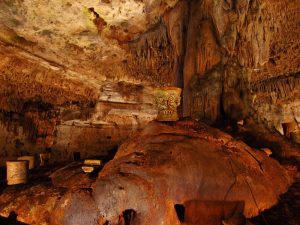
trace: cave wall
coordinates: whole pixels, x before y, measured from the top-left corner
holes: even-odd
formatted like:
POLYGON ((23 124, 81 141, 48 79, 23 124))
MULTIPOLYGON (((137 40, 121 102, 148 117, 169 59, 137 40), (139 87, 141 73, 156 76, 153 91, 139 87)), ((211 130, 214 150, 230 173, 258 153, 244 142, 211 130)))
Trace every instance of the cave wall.
MULTIPOLYGON (((181 39, 185 41, 185 48, 183 56, 184 61, 182 74, 184 91, 183 95, 183 115, 213 123, 221 119, 229 119, 235 121, 242 120, 253 116, 261 122, 265 122, 270 128, 283 123, 298 122, 299 112, 298 108, 300 96, 299 73, 300 58, 296 51, 299 47, 299 29, 296 28, 299 21, 299 1, 276 1, 268 0, 260 1, 256 0, 250 1, 221 1, 207 0, 201 1, 196 0, 182 2, 176 6, 187 9, 188 13, 182 15, 185 20, 186 31, 181 39)), ((181 46, 176 42, 172 41, 175 46, 181 46)), ((182 27, 182 23, 177 24, 182 27)))
POLYGON ((21 155, 34 154, 38 152, 35 144, 28 140, 27 136, 24 133, 22 127, 19 126, 19 124, 13 124, 13 123, 9 126, 6 125, 1 122, 0 123, 0 165, 4 167, 6 160, 12 160, 21 155))
POLYGON ((269 129, 278 131, 283 134, 283 124, 296 124, 294 131, 296 137, 294 141, 299 142, 299 104, 300 96, 299 73, 300 69, 299 44, 299 31, 297 27, 300 17, 299 12, 299 1, 274 1, 270 0, 234 1, 194 0, 180 2, 164 16, 164 21, 167 25, 174 48, 180 50, 178 62, 182 62, 177 69, 182 82, 178 85, 183 87, 183 115, 213 123, 223 120, 235 122, 254 118, 259 123, 265 124, 269 129), (180 33, 175 34, 174 30, 180 33))
MULTIPOLYGON (((37 155, 47 149, 51 148, 53 162, 73 159, 73 152, 80 152, 82 158, 107 155, 113 151, 129 136, 155 118, 157 113, 154 105, 153 88, 131 83, 120 81, 113 82, 107 81, 100 83, 98 90, 89 86, 83 87, 79 81, 71 82, 60 80, 61 73, 54 74, 34 63, 27 67, 27 61, 21 60, 13 64, 6 65, 2 70, 3 81, 1 91, 1 110, 2 120, 0 132, 0 144, 1 160, 0 165, 5 165, 5 161, 17 158, 22 155, 37 155), (95 94, 91 97, 88 93, 90 89, 95 94), (70 94, 64 89, 73 90, 70 94)), ((10 62, 15 62, 13 57, 10 62)))
MULTIPOLYGON (((84 156, 107 152, 156 117, 156 108, 153 95, 155 87, 166 86, 177 86, 183 88, 183 99, 179 114, 212 123, 222 120, 240 121, 252 117, 272 128, 283 129, 281 124, 296 123, 298 128, 300 115, 299 106, 300 93, 299 76, 300 66, 299 43, 299 0, 255 0, 227 1, 209 0, 130 1, 132 5, 123 1, 99 1, 90 0, 67 4, 56 0, 47 5, 39 1, 4 1, 0 3, 0 109, 2 113, 18 115, 12 119, 20 133, 15 137, 6 129, 7 121, 2 126, 0 134, 7 143, 1 141, 0 149, 12 149, 12 155, 17 155, 17 150, 13 143, 18 139, 34 153, 51 146, 58 158, 70 158, 73 151, 81 151, 84 156), (37 17, 37 9, 41 10, 37 17)), ((3 151, 3 155, 11 156, 3 151)))

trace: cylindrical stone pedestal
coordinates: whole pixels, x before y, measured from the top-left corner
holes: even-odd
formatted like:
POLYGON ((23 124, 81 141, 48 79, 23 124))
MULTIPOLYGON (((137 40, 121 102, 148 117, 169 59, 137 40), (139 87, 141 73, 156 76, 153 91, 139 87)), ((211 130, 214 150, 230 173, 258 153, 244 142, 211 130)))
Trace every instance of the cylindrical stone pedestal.
POLYGON ((14 185, 18 184, 27 183, 28 176, 29 162, 30 161, 24 160, 17 160, 15 161, 8 161, 6 162, 7 168, 7 184, 10 185, 14 185))

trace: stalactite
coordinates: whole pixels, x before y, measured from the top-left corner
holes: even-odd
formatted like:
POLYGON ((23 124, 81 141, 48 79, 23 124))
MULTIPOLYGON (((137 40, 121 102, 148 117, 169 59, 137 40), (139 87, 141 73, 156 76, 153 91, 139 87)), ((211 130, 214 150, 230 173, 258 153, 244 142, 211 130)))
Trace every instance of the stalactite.
POLYGON ((270 54, 269 47, 270 49, 270 38, 269 23, 266 19, 266 11, 262 2, 257 0, 249 1, 249 7, 246 3, 245 6, 248 11, 245 16, 243 26, 238 26, 239 34, 239 38, 237 42, 237 57, 239 62, 242 66, 251 67, 256 67, 260 65, 263 65, 268 62, 270 54))
POLYGON ((208 71, 210 70, 220 62, 221 58, 221 56, 219 52, 219 49, 216 38, 214 34, 214 28, 210 20, 205 20, 201 22, 199 26, 201 27, 199 38, 198 38, 196 47, 197 51, 195 58, 196 58, 196 73, 197 73, 202 76, 203 75, 208 71))
POLYGON ((70 101, 76 101, 83 105, 88 105, 97 99, 97 93, 91 88, 75 80, 61 79, 61 74, 55 71, 51 71, 41 66, 14 56, 9 58, 5 63, 0 65, 0 108, 6 110, 20 113, 25 102, 29 100, 34 101, 38 100, 57 105, 64 105, 70 101))
POLYGON ((280 98, 286 98, 291 97, 296 90, 299 89, 300 85, 300 73, 295 73, 297 74, 292 74, 288 76, 282 76, 276 77, 266 80, 260 82, 256 82, 251 84, 251 88, 253 92, 258 92, 270 94, 271 93, 276 93, 277 97, 280 98))
POLYGON ((23 132, 26 137, 33 143, 37 143, 41 147, 51 147, 54 139, 55 133, 55 128, 58 123, 59 119, 59 109, 53 109, 52 105, 34 102, 33 103, 27 102, 23 108, 21 113, 8 112, 2 111, 0 113, 0 122, 6 127, 8 132, 15 132, 19 129, 16 128, 22 127, 23 132))
POLYGON ((204 77, 198 75, 194 75, 190 83, 190 87, 192 95, 191 110, 191 116, 194 118, 205 120, 208 122, 213 122, 220 118, 220 112, 221 108, 220 101, 222 93, 222 74, 220 68, 215 68, 206 73, 204 77))
POLYGON ((131 54, 131 58, 129 63, 129 67, 134 76, 140 79, 145 79, 153 82, 162 83, 172 83, 174 78, 172 72, 174 68, 174 50, 169 36, 166 28, 164 24, 159 24, 158 26, 149 31, 144 34, 137 40, 130 42, 129 46, 131 54))

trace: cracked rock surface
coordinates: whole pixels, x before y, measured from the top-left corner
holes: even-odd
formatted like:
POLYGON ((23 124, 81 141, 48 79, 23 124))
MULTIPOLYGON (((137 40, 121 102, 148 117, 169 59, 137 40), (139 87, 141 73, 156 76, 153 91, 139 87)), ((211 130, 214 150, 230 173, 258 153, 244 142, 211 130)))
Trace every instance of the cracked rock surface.
POLYGON ((10 211, 15 211, 19 221, 30 224, 79 225, 127 224, 128 218, 134 224, 166 224, 173 225, 180 224, 174 206, 178 204, 187 207, 194 202, 222 202, 229 205, 233 202, 240 202, 244 205, 243 214, 247 217, 257 216, 262 210, 269 208, 277 203, 278 197, 287 190, 291 180, 287 172, 274 160, 261 151, 253 149, 242 142, 225 133, 201 123, 197 123, 189 121, 182 121, 168 124, 153 122, 146 126, 144 130, 138 133, 123 144, 119 149, 113 160, 109 161, 99 173, 96 179, 84 179, 71 165, 72 171, 57 173, 67 177, 72 177, 71 182, 59 182, 59 176, 54 184, 43 187, 41 185, 25 186, 22 191, 14 191, 10 192, 19 201, 11 202, 8 195, 4 193, 0 198, 0 213, 3 217, 8 215, 10 211), (82 180, 86 180, 86 184, 76 182, 76 176, 82 180), (35 188, 40 191, 31 191, 35 188), (41 194, 44 190, 47 194, 41 194), (37 210, 33 214, 32 209, 37 210), (46 216, 40 217, 40 213, 46 216), (28 203, 32 207, 27 207, 28 203))

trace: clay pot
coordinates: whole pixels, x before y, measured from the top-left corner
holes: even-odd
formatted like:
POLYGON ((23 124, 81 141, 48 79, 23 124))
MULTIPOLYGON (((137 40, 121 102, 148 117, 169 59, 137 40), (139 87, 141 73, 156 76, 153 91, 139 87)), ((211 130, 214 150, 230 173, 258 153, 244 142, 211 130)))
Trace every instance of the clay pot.
POLYGON ((155 91, 155 98, 158 110, 157 120, 160 121, 176 121, 179 119, 177 111, 177 107, 180 105, 181 95, 181 88, 175 87, 163 87, 161 88, 157 88, 155 91))
POLYGON ((6 162, 7 168, 7 184, 10 185, 14 185, 18 184, 27 183, 28 176, 29 162, 28 160, 17 160, 13 161, 8 161, 6 162))
POLYGON ((92 173, 93 172, 95 168, 92 166, 82 166, 82 170, 86 173, 92 173))
POLYGON ((29 163, 29 170, 33 169, 35 164, 35 160, 34 156, 20 156, 22 157, 18 157, 17 160, 27 160, 29 163))

